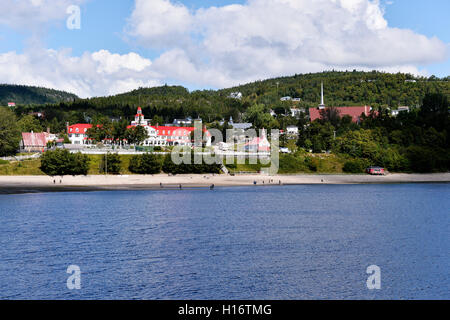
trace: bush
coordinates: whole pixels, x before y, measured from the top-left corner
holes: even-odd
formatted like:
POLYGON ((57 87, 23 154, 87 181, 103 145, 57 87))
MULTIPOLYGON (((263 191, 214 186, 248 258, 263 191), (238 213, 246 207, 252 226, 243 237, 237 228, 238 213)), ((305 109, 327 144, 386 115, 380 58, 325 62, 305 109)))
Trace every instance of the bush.
POLYGON ((343 167, 343 171, 347 173, 363 173, 365 170, 367 166, 366 162, 363 160, 359 159, 356 159, 352 160, 346 161, 343 167))
POLYGON ((10 162, 5 160, 0 159, 0 165, 4 164, 8 164, 10 162))
POLYGON ((316 172, 318 170, 319 162, 316 158, 310 157, 305 157, 305 164, 307 165, 308 169, 314 172, 316 172))
POLYGON ((191 153, 191 160, 189 164, 182 163, 178 165, 173 162, 171 158, 171 154, 170 153, 165 156, 163 164, 162 169, 165 173, 178 174, 187 174, 192 173, 196 174, 207 173, 221 173, 221 164, 205 164, 203 160, 201 164, 194 164, 194 153, 191 153))
POLYGON ((129 171, 133 173, 140 174, 157 174, 161 172, 162 163, 160 157, 154 154, 146 153, 147 154, 137 155, 132 157, 130 161, 129 167, 129 171))
POLYGON ((117 174, 119 174, 121 169, 121 160, 119 154, 115 153, 107 153, 103 158, 102 156, 102 160, 100 164, 100 170, 98 170, 102 173, 105 173, 105 167, 107 167, 106 173, 117 174))
POLYGON ((79 175, 87 175, 89 168, 89 160, 88 156, 80 153, 75 154, 71 154, 68 150, 62 149, 58 149, 54 151, 48 151, 43 154, 41 160, 41 165, 40 169, 46 174, 50 176, 79 175))

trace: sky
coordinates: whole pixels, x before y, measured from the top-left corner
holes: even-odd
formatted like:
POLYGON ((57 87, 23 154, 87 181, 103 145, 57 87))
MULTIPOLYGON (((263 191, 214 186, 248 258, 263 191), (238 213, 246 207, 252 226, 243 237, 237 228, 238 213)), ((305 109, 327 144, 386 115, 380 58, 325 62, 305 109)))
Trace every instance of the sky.
POLYGON ((219 89, 273 77, 329 70, 374 70, 411 73, 416 75, 445 77, 450 75, 450 0, 204 0, 1 0, 0 25, 0 82, 5 83, 42 86, 72 92, 81 97, 113 95, 142 87, 164 85, 182 85, 190 89, 219 89))

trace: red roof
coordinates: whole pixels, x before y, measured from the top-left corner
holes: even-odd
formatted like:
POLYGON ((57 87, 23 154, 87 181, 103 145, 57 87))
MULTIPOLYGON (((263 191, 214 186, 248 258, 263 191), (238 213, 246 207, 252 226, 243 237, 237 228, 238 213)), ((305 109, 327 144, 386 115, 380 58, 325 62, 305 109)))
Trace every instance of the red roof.
MULTIPOLYGON (((359 122, 362 114, 369 116, 371 110, 371 106, 356 106, 352 107, 335 107, 338 111, 341 117, 347 115, 352 117, 352 122, 359 122)), ((311 108, 309 110, 311 122, 322 117, 320 111, 325 110, 330 108, 321 109, 315 108, 311 108)))
POLYGON ((87 130, 91 128, 92 126, 92 124, 75 124, 73 125, 68 127, 68 133, 74 133, 85 134, 87 130))
POLYGON ((22 133, 22 138, 24 146, 25 147, 45 147, 46 145, 46 137, 45 133, 41 132, 43 133, 22 133))
MULTIPOLYGON (((195 127, 186 127, 166 126, 148 126, 156 130, 157 135, 160 136, 189 136, 190 133, 195 130, 195 127)), ((208 136, 210 135, 209 131, 203 129, 203 132, 206 132, 208 136)), ((127 128, 135 127, 135 125, 129 125, 127 128)))

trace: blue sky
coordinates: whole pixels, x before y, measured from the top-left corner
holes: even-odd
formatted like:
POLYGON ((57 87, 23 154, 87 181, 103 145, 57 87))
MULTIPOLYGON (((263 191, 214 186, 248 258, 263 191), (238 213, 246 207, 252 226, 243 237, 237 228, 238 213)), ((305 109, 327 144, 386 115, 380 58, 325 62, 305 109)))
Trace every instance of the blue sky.
MULTIPOLYGON (((243 0, 183 0, 170 2, 169 10, 182 14, 186 21, 197 19, 196 25, 201 24, 209 33, 202 34, 199 41, 195 42, 195 37, 188 41, 193 48, 186 49, 184 39, 191 35, 177 27, 177 18, 167 22, 161 16, 152 16, 152 11, 148 11, 148 20, 162 19, 160 25, 168 24, 167 31, 162 31, 157 34, 136 31, 140 25, 145 25, 147 18, 143 18, 134 25, 130 25, 135 9, 135 0, 74 0, 79 2, 81 10, 81 30, 70 30, 66 28, 64 14, 50 18, 44 23, 24 27, 18 26, 12 21, 4 23, 0 14, 0 56, 13 51, 16 55, 12 59, 26 59, 30 64, 29 76, 23 79, 18 75, 12 78, 17 82, 27 84, 28 79, 35 79, 36 70, 32 64, 44 63, 47 59, 40 60, 26 56, 36 44, 42 49, 53 49, 58 52, 70 51, 63 59, 77 58, 103 50, 107 50, 108 67, 118 59, 109 57, 114 54, 123 55, 122 64, 136 63, 136 59, 127 55, 133 52, 139 56, 137 67, 130 68, 139 73, 136 84, 179 83, 192 89, 203 88, 214 88, 266 77, 314 71, 320 71, 321 65, 325 69, 336 66, 340 68, 349 67, 373 68, 391 70, 417 70, 418 73, 442 77, 450 75, 450 62, 448 52, 450 40, 450 25, 448 21, 448 12, 450 12, 450 0, 403 0, 381 1, 377 7, 384 11, 383 17, 387 22, 387 27, 392 37, 396 36, 395 28, 412 31, 415 35, 409 41, 397 46, 404 51, 393 56, 391 64, 387 57, 374 57, 373 61, 359 56, 353 63, 351 43, 345 48, 336 47, 336 52, 343 52, 341 57, 331 56, 316 60, 310 57, 291 63, 296 67, 288 68, 283 64, 289 64, 290 58, 281 53, 273 59, 281 67, 275 68, 269 60, 260 62, 262 68, 267 64, 268 71, 255 74, 256 67, 250 68, 245 72, 237 66, 241 64, 246 69, 246 62, 238 53, 228 56, 226 51, 217 52, 216 47, 205 53, 205 45, 215 41, 218 33, 210 16, 199 18, 198 9, 203 7, 210 13, 212 6, 221 7, 232 4, 240 4, 253 10, 256 7, 243 0), (228 72, 223 69, 226 64, 237 67, 219 81, 210 80, 228 72), (421 35, 427 37, 422 54, 416 53, 422 49, 416 43, 421 35), (177 70, 164 71, 166 66, 177 64, 179 60, 183 62, 177 70), (198 61, 212 61, 218 65, 205 65, 198 61), (179 57, 168 63, 168 55, 179 57), (184 70, 191 70, 192 75, 185 75, 184 70), (434 42, 433 37, 437 38, 440 43, 434 42), (147 74, 143 75, 143 69, 147 70, 147 74), (442 53, 446 45, 446 54, 442 53), (404 55, 404 62, 399 56, 404 55), (129 32, 133 27, 135 32, 129 32), (162 42, 162 45, 153 45, 162 42)), ((97 89, 90 90, 85 87, 96 81, 103 81, 103 86, 109 83, 97 75, 86 83, 80 84, 82 75, 75 73, 71 79, 75 91, 83 87, 83 95, 103 94, 109 92, 99 84, 97 89)), ((276 50, 277 53, 290 44, 298 29, 288 30, 295 22, 295 17, 292 23, 286 22, 287 31, 292 36, 276 50)), ((287 10, 278 13, 274 11, 274 26, 267 25, 269 31, 278 27, 275 15, 280 14, 280 19, 290 15, 291 10, 287 10)), ((220 14, 224 19, 222 27, 227 31, 227 22, 231 28, 235 21, 227 16, 223 9, 220 14)), ((57 83, 56 79, 47 78, 43 76, 41 82, 45 85, 57 83)), ((126 80, 129 86, 133 84, 132 77, 116 79, 122 84, 126 80)), ((254 37, 254 26, 249 25, 249 35, 260 42, 260 37, 254 37)), ((337 41, 332 37, 325 36, 320 41, 332 43, 337 41)), ((290 52, 294 58, 302 51, 300 46, 290 52)), ((163 4, 169 0, 148 0, 146 1, 163 4)), ((371 6, 370 0, 341 0, 350 2, 355 1, 366 2, 371 6)), ((237 27, 234 31, 237 38, 243 36, 237 27)), ((357 42, 363 43, 364 35, 357 35, 357 42)), ((151 6, 142 5, 141 10, 152 10, 151 6)), ((279 44, 275 35, 269 42, 279 44)), ((241 48, 246 55, 249 49, 246 45, 241 48)), ((368 19, 361 17, 360 21, 355 17, 355 24, 368 19)), ((309 35, 302 35, 302 41, 307 41, 309 35)), ((305 18, 297 7, 300 20, 305 18)), ((46 0, 18 0, 42 2, 46 0)), ((350 34, 356 35, 358 30, 353 30, 350 34)), ((221 43, 230 42, 225 37, 221 43)), ((307 49, 312 52, 318 48, 307 49)), ((348 34, 340 36, 346 39, 348 34)), ((265 50, 275 49, 269 46, 265 50)), ((40 71, 46 66, 39 66, 40 71)), ((381 19, 377 16, 378 25, 381 19)), ((389 52, 389 45, 385 45, 389 52)))

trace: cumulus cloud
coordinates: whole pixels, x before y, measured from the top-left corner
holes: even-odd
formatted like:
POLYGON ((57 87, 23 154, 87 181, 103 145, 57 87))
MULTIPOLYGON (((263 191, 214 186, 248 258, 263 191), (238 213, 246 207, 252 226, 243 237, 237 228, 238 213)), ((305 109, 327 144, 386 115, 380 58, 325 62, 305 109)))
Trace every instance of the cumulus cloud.
POLYGON ((130 53, 125 55, 113 54, 106 50, 102 50, 92 53, 86 53, 79 57, 72 56, 70 50, 63 50, 59 51, 48 49, 35 49, 19 54, 15 52, 11 52, 0 54, 0 77, 10 83, 41 86, 73 92, 81 97, 88 97, 104 95, 111 95, 128 91, 140 87, 148 87, 160 85, 159 76, 150 70, 151 61, 141 57, 135 53, 130 53))
MULTIPOLYGON (((82 97, 114 94, 134 89, 140 86, 155 86, 169 81, 191 87, 222 88, 270 77, 335 69, 381 70, 391 72, 424 73, 417 67, 443 60, 447 57, 448 45, 436 38, 430 38, 407 29, 389 28, 381 4, 375 0, 249 0, 245 3, 216 7, 212 6, 193 10, 178 2, 167 0, 135 0, 135 5, 125 28, 126 34, 142 46, 161 53, 151 60, 132 52, 120 55, 106 50, 87 52, 80 56, 73 56, 70 50, 54 50, 39 48, 27 48, 24 53, 10 52, 0 54, 0 76, 5 82, 51 87, 73 92, 82 97)), ((0 14, 0 24, 15 28, 32 30, 67 18, 66 10, 69 5, 80 4, 87 0, 2 0, 2 10, 0 14)))
POLYGON ((420 73, 417 66, 445 59, 448 46, 436 38, 429 38, 406 29, 390 28, 383 15, 383 10, 377 0, 249 0, 245 4, 203 8, 191 12, 181 4, 165 0, 135 0, 135 7, 126 30, 142 44, 150 48, 166 48, 166 52, 154 62, 154 67, 176 78, 198 85, 220 87, 273 76, 333 69, 394 70, 401 71, 408 70, 416 74, 420 73))

